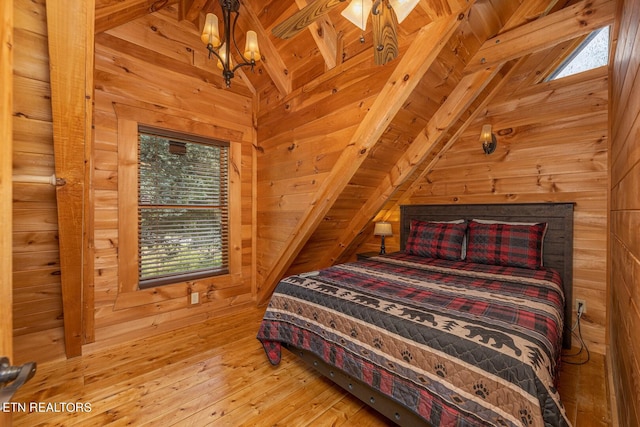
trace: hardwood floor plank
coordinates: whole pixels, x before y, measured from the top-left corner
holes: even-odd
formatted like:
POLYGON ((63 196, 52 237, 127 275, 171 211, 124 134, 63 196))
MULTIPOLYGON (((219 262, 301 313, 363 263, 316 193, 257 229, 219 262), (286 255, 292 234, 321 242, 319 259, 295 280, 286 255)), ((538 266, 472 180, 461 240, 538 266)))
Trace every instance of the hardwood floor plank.
POLYGON ((285 417, 278 420, 278 425, 293 426, 322 425, 317 421, 321 415, 343 398, 343 396, 336 393, 334 386, 327 381, 316 377, 314 379, 315 387, 305 390, 303 403, 290 411, 285 417))
POLYGON ((247 389, 232 398, 233 404, 243 403, 230 411, 226 411, 222 417, 216 421, 216 425, 229 427, 249 425, 273 425, 278 424, 277 420, 285 416, 301 402, 300 397, 315 379, 313 373, 299 373, 289 387, 283 387, 280 381, 256 396, 255 390, 247 389))
POLYGON ((189 425, 212 425, 215 421, 216 425, 230 424, 243 425, 242 419, 253 414, 253 406, 259 406, 265 395, 270 396, 271 399, 280 401, 277 394, 279 390, 288 389, 299 389, 301 383, 314 376, 313 372, 297 370, 291 371, 291 366, 283 366, 282 370, 265 365, 265 370, 269 370, 269 374, 264 374, 261 369, 251 376, 251 381, 246 383, 235 392, 228 393, 223 399, 217 400, 210 399, 209 402, 214 402, 185 420, 189 425), (246 414, 238 409, 250 410, 250 414, 246 414))
MULTIPOLYGON (((187 416, 191 412, 210 402, 222 399, 228 392, 249 383, 251 375, 268 375, 270 366, 262 368, 260 362, 264 357, 264 352, 254 344, 254 351, 248 352, 244 345, 239 349, 225 351, 206 360, 185 367, 179 371, 170 372, 174 366, 168 366, 166 370, 158 372, 137 387, 138 391, 137 395, 132 397, 130 401, 121 404, 114 409, 127 415, 127 422, 133 425, 141 425, 162 418, 162 423, 167 422, 167 414, 187 416), (242 359, 243 363, 238 364, 238 360, 242 359)), ((240 341, 249 341, 248 337, 240 341)))
MULTIPOLYGON (((140 400, 141 405, 145 408, 144 415, 139 417, 134 424, 159 422, 181 422, 190 414, 213 402, 225 404, 230 400, 234 404, 241 400, 242 393, 249 395, 256 392, 252 388, 253 384, 252 380, 253 376, 266 377, 274 377, 275 371, 268 366, 259 367, 255 369, 246 369, 246 366, 238 366, 231 368, 220 367, 220 372, 214 374, 210 377, 206 375, 199 376, 211 379, 192 385, 177 385, 166 390, 168 393, 140 400), (194 401, 195 396, 201 397, 194 401), (166 411, 171 415, 167 417, 166 411), (175 396, 178 390, 179 395, 175 396)), ((260 366, 257 357, 251 357, 249 362, 254 366, 260 366)), ((265 355, 256 353, 256 356, 262 357, 265 355)))
MULTIPOLYGON (((39 366, 35 377, 17 392, 14 402, 30 403, 76 402, 90 406, 90 412, 13 412, 14 426, 147 426, 207 426, 211 425, 244 426, 392 426, 391 422, 314 371, 288 351, 283 351, 281 363, 276 367, 270 364, 256 335, 264 309, 254 308, 240 313, 108 348, 100 348, 73 359, 47 362, 39 366)), ((587 365, 562 365, 558 389, 574 427, 610 425, 604 356, 594 354, 587 365)))
MULTIPOLYGON (((201 349, 220 346, 223 342, 229 342, 229 336, 245 332, 247 327, 247 320, 234 317, 232 319, 207 322, 208 328, 204 329, 191 327, 167 333, 162 335, 163 340, 157 340, 150 338, 124 346, 118 347, 125 355, 114 360, 112 355, 113 351, 101 352, 93 357, 89 356, 87 360, 87 373, 89 382, 93 378, 92 373, 97 376, 101 373, 108 373, 128 364, 133 360, 138 360, 145 357, 149 358, 150 364, 139 366, 146 369, 153 370, 155 366, 169 360, 179 360, 184 353, 196 353, 201 349)), ((254 322, 257 331, 259 319, 254 322)))

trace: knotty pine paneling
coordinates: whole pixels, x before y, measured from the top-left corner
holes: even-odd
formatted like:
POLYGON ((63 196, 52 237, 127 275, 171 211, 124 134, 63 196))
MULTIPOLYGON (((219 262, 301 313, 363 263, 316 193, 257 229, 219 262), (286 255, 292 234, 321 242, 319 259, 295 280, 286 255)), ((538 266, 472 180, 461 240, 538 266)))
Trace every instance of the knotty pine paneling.
MULTIPOLYGON (((271 239, 258 239, 257 270, 258 283, 264 283, 264 274, 269 274, 287 239, 296 232, 296 225, 283 224, 279 219, 283 214, 288 219, 301 218, 310 207, 320 203, 317 192, 328 177, 336 173, 335 164, 361 123, 371 112, 375 101, 399 59, 383 67, 374 66, 370 58, 359 58, 340 65, 320 78, 295 91, 277 105, 260 111, 259 118, 258 140, 260 145, 258 155, 258 212, 265 215, 269 222, 259 222, 261 230, 267 228, 263 235, 271 239)), ((427 104, 435 109, 445 97, 443 93, 457 82, 454 64, 462 68, 465 54, 453 55, 458 43, 470 38, 467 21, 442 51, 441 55, 400 109, 376 145, 371 148, 365 161, 353 178, 356 182, 347 186, 306 243, 286 274, 326 266, 324 259, 332 250, 360 208, 370 197, 382 180, 395 172, 394 163, 405 151, 416 133, 425 126, 426 120, 418 111, 423 112, 427 104)))
MULTIPOLYGON (((500 0, 495 2, 476 3, 472 12, 459 22, 454 35, 450 38, 419 82, 403 102, 401 108, 394 114, 393 118, 345 187, 340 189, 337 199, 326 213, 284 275, 325 267, 333 263, 355 259, 355 253, 365 236, 364 229, 373 218, 384 216, 380 209, 384 205, 393 204, 402 192, 404 183, 413 181, 412 175, 418 175, 418 170, 426 166, 429 160, 420 163, 419 158, 431 158, 437 155, 440 137, 445 141, 447 132, 455 133, 464 123, 501 78, 497 77, 484 87, 486 73, 479 79, 477 74, 472 82, 460 82, 468 61, 485 39, 497 33, 503 20, 512 13, 516 3, 500 0), (493 9, 502 11, 496 14, 493 9)), ((329 99, 322 100, 309 93, 302 95, 318 102, 317 110, 325 109, 331 104, 329 99)), ((297 122, 299 118, 293 113, 291 119, 297 122)), ((361 72, 355 66, 350 72, 361 72)), ((311 199, 316 204, 324 201, 311 199)), ((407 58, 399 57, 400 63, 407 58)), ((285 107, 293 103, 286 102, 285 107)), ((381 77, 378 72, 376 79, 381 77)))
POLYGON ((322 78, 295 92, 277 106, 260 112, 258 116, 258 166, 257 177, 258 199, 258 244, 256 256, 257 264, 256 271, 257 283, 263 283, 290 235, 294 233, 299 220, 309 206, 315 203, 316 192, 333 169, 337 160, 359 124, 367 113, 392 70, 392 67, 377 67, 370 61, 353 65, 349 68, 346 64, 322 78))
MULTIPOLYGON (((145 336, 200 322, 206 319, 229 312, 254 300, 252 271, 254 235, 254 139, 252 99, 247 97, 239 78, 232 80, 232 91, 218 89, 218 71, 212 61, 195 60, 206 55, 196 29, 188 23, 178 23, 176 9, 169 8, 160 13, 153 13, 96 36, 94 143, 93 163, 95 172, 93 190, 95 220, 93 234, 95 245, 95 341, 90 348, 96 348, 128 339, 145 336), (200 291, 201 304, 190 306, 187 298, 189 284, 173 285, 141 291, 119 292, 118 280, 120 276, 118 258, 120 249, 118 210, 119 193, 118 188, 118 120, 135 118, 118 116, 135 110, 140 117, 158 117, 157 126, 189 126, 194 123, 209 127, 217 135, 241 146, 239 153, 240 182, 232 184, 240 187, 241 210, 241 227, 233 231, 241 254, 240 270, 232 276, 222 276, 213 280, 193 282, 192 287, 200 291)), ((184 128, 185 132, 197 130, 184 128)))
POLYGON ((47 44, 47 36, 35 33, 32 29, 16 28, 14 32, 21 41, 22 49, 14 52, 14 60, 22 66, 15 69, 16 75, 41 81, 49 81, 48 53, 47 44))
MULTIPOLYGON (((600 69, 583 75, 529 87, 508 97, 496 97, 487 107, 482 118, 475 120, 425 177, 413 193, 403 195, 409 204, 560 202, 574 202, 574 298, 586 299, 588 312, 583 318, 582 331, 590 350, 604 355, 605 347, 607 278, 606 273, 607 247, 607 189, 608 183, 607 114, 608 82, 606 69, 600 69), (483 123, 491 123, 499 141, 496 151, 490 155, 484 155, 478 139, 483 123)), ((378 239, 370 238, 366 248, 370 249, 378 239)), ((387 248, 398 249, 391 241, 387 240, 387 248)))
POLYGON ((611 120, 610 166, 611 170, 610 254, 610 290, 608 299, 609 357, 611 362, 614 390, 617 400, 619 425, 640 425, 640 349, 638 335, 640 324, 640 202, 638 196, 640 192, 640 15, 640 5, 637 1, 621 0, 618 6, 619 31, 612 75, 610 116, 611 120))
MULTIPOLYGON (((195 323, 250 303, 255 299, 252 274, 254 235, 254 190, 255 170, 253 103, 249 91, 239 78, 234 79, 232 90, 219 90, 223 84, 214 62, 208 61, 197 31, 191 24, 177 22, 177 8, 169 7, 160 14, 153 14, 96 36, 96 79, 92 194, 94 229, 89 229, 95 249, 93 300, 95 329, 86 334, 95 337, 94 347, 195 323), (113 103, 166 114, 174 118, 174 124, 186 119, 207 124, 222 138, 241 144, 239 164, 241 205, 241 227, 235 231, 241 257, 238 274, 219 287, 202 285, 201 304, 195 307, 187 307, 186 288, 180 288, 177 295, 158 302, 115 310, 118 299, 118 122, 113 103)), ((14 327, 16 361, 41 361, 64 355, 57 227, 56 197, 53 187, 42 184, 15 183, 14 188, 14 327)), ((14 89, 14 174, 52 175, 54 170, 45 1, 15 0, 15 49, 29 54, 16 54, 14 89)))
MULTIPOLYGON (((65 354, 59 340, 62 333, 62 312, 56 200, 54 187, 48 184, 40 184, 16 182, 13 186, 13 268, 14 363, 21 363, 31 360, 39 363, 65 354)), ((13 175, 50 176, 54 174, 52 118, 50 98, 49 71, 45 5, 43 1, 14 0, 15 29, 14 34, 14 64, 13 175)))

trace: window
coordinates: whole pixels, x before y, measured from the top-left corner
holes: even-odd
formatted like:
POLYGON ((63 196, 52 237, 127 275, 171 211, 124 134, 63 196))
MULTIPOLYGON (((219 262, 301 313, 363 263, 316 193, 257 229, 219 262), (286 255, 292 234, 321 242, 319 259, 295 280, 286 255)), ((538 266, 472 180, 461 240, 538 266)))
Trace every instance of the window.
POLYGON ((224 142, 140 126, 138 130, 138 277, 140 289, 209 276, 229 273, 229 227, 228 184, 229 144, 224 142))
POLYGON ((609 27, 605 27, 594 31, 573 51, 547 79, 549 81, 558 79, 564 77, 607 65, 609 58, 609 27))

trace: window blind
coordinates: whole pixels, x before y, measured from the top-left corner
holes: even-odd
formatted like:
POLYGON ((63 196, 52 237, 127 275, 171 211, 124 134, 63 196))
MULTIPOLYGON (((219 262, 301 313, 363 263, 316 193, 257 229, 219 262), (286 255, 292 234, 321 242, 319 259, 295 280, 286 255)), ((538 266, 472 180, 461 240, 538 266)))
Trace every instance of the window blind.
POLYGON ((228 143, 143 127, 139 127, 138 195, 138 220, 139 288, 145 288, 219 274, 228 273, 229 220, 228 215, 228 143))

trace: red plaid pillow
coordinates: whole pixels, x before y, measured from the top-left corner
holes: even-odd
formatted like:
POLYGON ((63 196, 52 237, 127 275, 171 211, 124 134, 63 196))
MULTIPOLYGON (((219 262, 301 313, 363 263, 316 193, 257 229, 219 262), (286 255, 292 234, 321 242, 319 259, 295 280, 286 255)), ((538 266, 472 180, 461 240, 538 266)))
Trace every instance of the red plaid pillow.
POLYGON ((405 247, 405 253, 413 255, 450 260, 462 260, 462 248, 467 226, 466 222, 458 223, 431 222, 415 220, 412 220, 409 235, 405 247))
POLYGON ((509 266, 537 269, 542 266, 542 246, 547 224, 543 223, 529 225, 521 224, 490 223, 486 224, 470 221, 466 259, 470 262, 494 265, 509 266))

